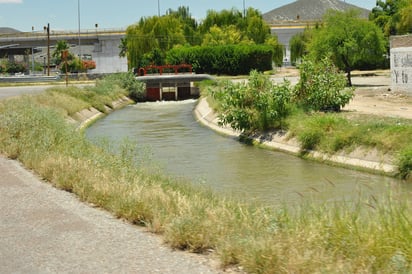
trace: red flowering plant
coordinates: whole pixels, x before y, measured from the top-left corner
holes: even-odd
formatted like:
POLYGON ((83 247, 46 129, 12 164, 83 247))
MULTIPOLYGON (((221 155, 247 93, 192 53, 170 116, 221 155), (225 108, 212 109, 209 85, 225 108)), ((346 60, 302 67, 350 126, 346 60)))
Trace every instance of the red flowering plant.
POLYGON ((93 60, 82 60, 82 67, 84 70, 88 70, 95 69, 96 67, 96 62, 93 60))

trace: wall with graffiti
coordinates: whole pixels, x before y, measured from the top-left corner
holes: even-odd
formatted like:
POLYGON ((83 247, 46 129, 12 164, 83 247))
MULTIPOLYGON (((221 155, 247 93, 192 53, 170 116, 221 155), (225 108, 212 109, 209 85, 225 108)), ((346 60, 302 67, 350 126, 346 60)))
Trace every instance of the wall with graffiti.
POLYGON ((396 90, 401 90, 405 91, 412 92, 412 35, 405 36, 395 36, 391 38, 391 50, 390 54, 391 62, 392 87, 396 90))

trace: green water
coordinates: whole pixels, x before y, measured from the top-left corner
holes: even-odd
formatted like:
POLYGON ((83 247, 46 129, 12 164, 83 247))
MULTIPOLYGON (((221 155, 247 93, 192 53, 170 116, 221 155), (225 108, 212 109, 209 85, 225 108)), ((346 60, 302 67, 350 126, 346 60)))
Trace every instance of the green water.
POLYGON ((142 103, 119 110, 100 120, 87 130, 86 135, 94 141, 104 137, 117 144, 121 143, 123 139, 127 138, 137 144, 145 158, 151 158, 151 165, 156 165, 172 176, 185 178, 196 184, 205 185, 220 193, 236 195, 270 203, 298 201, 305 199, 312 199, 318 201, 348 201, 356 199, 369 199, 373 194, 375 198, 392 191, 410 192, 410 187, 395 179, 326 165, 301 159, 297 157, 279 152, 262 149, 240 143, 235 139, 222 136, 202 126, 194 119, 193 112, 196 101, 191 100, 179 102, 168 102, 142 103))

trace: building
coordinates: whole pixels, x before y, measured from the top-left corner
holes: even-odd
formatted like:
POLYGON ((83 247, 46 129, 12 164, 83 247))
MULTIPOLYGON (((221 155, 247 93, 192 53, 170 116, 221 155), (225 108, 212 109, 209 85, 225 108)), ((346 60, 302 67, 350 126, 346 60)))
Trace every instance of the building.
POLYGON ((392 88, 395 90, 410 92, 412 92, 412 35, 405 35, 401 36, 392 36, 390 39, 390 60, 391 70, 392 88))

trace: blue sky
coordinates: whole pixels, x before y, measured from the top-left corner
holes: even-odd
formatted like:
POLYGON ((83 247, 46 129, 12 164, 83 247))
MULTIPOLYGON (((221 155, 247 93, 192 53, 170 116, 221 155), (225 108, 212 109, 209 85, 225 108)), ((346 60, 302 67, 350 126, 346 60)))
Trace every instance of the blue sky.
MULTIPOLYGON (((80 23, 81 29, 94 29, 96 23, 100 29, 124 28, 138 21, 141 17, 158 15, 158 2, 161 14, 170 8, 175 10, 180 6, 188 6, 193 17, 200 19, 205 18, 208 9, 218 10, 235 8, 243 10, 243 0, 162 0, 119 0, 115 1, 111 0, 0 0, 0 27, 11 27, 23 31, 31 31, 33 26, 35 31, 41 31, 46 24, 50 22, 50 28, 58 30, 78 30, 78 3, 80 3, 80 23)), ((244 0, 246 7, 252 7, 259 10, 263 13, 295 1, 289 0, 244 0)), ((353 4, 364 8, 371 9, 375 6, 376 0, 346 0, 347 3, 353 4)))

